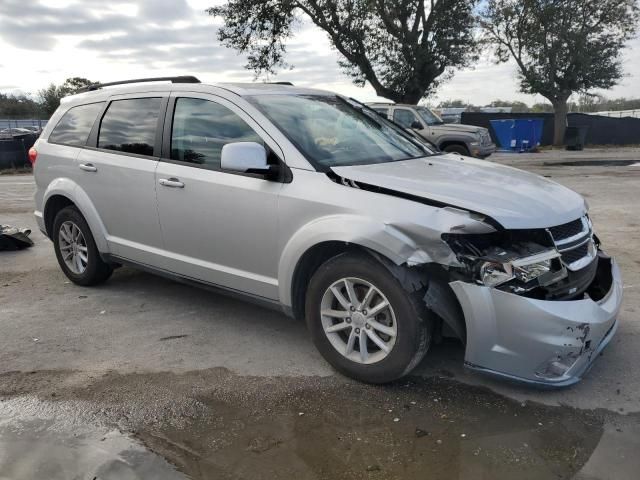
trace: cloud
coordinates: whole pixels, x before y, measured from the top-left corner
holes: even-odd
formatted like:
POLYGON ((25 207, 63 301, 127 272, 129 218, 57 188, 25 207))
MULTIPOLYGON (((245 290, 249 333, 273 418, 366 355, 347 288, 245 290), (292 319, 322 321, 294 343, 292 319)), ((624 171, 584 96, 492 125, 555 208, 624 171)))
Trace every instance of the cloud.
MULTIPOLYGON (((223 0, 73 0, 0 0, 0 48, 3 53, 2 81, 7 85, 19 85, 21 89, 35 91, 51 82, 60 83, 67 77, 78 76, 105 81, 144 76, 160 76, 176 74, 196 74, 205 81, 252 81, 254 74, 244 69, 246 58, 219 44, 216 38, 216 29, 220 21, 203 12, 207 6, 223 3, 223 0)), ((286 61, 294 68, 284 69, 268 79, 286 81, 305 86, 318 86, 372 101, 377 97, 370 86, 363 89, 353 86, 337 65, 338 55, 331 47, 326 35, 306 20, 295 27, 295 36, 289 40, 286 61)), ((475 68, 456 72, 452 79, 444 83, 438 92, 437 99, 462 98, 474 103, 486 103, 496 98, 525 100, 530 103, 540 100, 519 93, 515 67, 510 64, 496 65, 484 59, 475 68)), ((606 95, 632 96, 640 73, 640 41, 635 40, 625 52, 625 69, 630 76, 622 80, 620 87, 606 95)))

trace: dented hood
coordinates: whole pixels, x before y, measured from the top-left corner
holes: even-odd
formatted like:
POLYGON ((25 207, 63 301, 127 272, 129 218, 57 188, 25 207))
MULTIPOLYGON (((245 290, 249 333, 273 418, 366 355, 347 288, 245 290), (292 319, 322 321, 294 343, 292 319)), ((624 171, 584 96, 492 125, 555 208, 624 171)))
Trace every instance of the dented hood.
POLYGON ((448 154, 404 161, 365 165, 337 167, 331 168, 335 173, 346 179, 422 198, 436 202, 480 213, 492 218, 508 229, 543 228, 562 224, 577 219, 585 213, 585 203, 580 195, 569 189, 545 178, 517 169, 453 154, 448 154))

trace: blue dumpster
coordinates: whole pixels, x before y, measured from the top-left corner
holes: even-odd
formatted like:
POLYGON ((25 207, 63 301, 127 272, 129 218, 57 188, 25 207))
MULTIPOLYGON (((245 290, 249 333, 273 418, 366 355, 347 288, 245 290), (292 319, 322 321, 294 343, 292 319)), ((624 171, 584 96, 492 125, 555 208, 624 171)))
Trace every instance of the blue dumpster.
POLYGON ((542 136, 543 119, 539 118, 532 118, 528 119, 517 119, 491 120, 490 122, 493 129, 501 151, 523 152, 537 147, 540 143, 542 136))

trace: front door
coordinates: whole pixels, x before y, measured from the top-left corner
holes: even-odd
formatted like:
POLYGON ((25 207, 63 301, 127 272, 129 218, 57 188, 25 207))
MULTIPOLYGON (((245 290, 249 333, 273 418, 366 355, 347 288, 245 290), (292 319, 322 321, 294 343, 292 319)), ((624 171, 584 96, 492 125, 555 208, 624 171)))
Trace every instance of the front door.
POLYGON ((159 214, 165 251, 164 268, 184 276, 270 299, 278 299, 277 268, 277 200, 282 184, 256 175, 239 174, 221 170, 221 149, 227 142, 258 142, 264 144, 266 135, 248 115, 227 100, 209 94, 173 94, 168 108, 172 115, 172 128, 165 128, 165 135, 170 136, 170 143, 156 171, 156 184, 159 214))

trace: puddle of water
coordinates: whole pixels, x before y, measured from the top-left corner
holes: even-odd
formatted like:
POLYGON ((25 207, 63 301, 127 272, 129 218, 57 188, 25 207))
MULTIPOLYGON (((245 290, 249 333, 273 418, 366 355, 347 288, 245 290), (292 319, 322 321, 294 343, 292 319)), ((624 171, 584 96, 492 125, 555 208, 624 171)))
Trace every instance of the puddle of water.
POLYGON ((0 480, 31 480, 36 479, 59 480, 81 479, 96 480, 130 480, 155 479, 178 480, 186 478, 167 463, 165 459, 147 450, 138 443, 115 430, 107 431, 81 429, 82 433, 60 429, 55 420, 30 419, 26 421, 7 417, 0 419, 0 480))
POLYGON ((93 478, 89 472, 101 479, 180 478, 167 461, 191 479, 361 479, 406 480, 432 478, 479 479, 597 479, 636 480, 640 465, 640 416, 516 402, 483 388, 466 385, 445 377, 413 378, 385 386, 366 385, 338 377, 251 377, 235 375, 223 368, 181 373, 105 374, 86 383, 69 372, 6 373, 0 380, 0 419, 9 418, 0 425, 0 480, 36 478, 93 478), (95 425, 117 425, 130 432, 155 455, 127 437, 98 429, 95 425))

